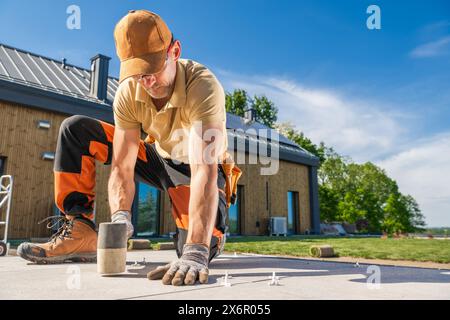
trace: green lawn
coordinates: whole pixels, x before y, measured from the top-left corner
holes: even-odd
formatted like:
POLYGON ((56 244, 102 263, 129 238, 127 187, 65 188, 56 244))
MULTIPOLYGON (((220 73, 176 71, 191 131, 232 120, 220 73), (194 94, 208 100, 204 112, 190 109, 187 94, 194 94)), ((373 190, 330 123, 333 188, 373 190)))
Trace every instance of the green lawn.
MULTIPOLYGON (((420 261, 428 261, 442 263, 450 263, 450 240, 424 239, 410 239, 406 238, 400 239, 388 239, 355 237, 356 238, 342 237, 307 236, 273 237, 261 236, 247 236, 243 237, 228 237, 225 247, 226 251, 231 252, 294 256, 303 257, 310 256, 309 250, 312 245, 318 245, 327 244, 332 245, 337 256, 373 259, 403 260, 420 261)), ((151 238, 152 248, 155 250, 160 242, 173 242, 168 238, 151 238)), ((24 240, 11 241, 12 247, 16 246, 24 240)))
POLYGON ((302 237, 293 236, 285 238, 277 237, 244 237, 228 238, 225 246, 225 250, 231 252, 297 256, 301 257, 310 256, 309 250, 312 245, 318 245, 327 244, 332 245, 336 254, 341 257, 353 257, 373 259, 405 260, 420 261, 429 261, 441 263, 450 263, 450 240, 424 239, 410 239, 406 238, 402 239, 358 238, 346 238, 302 237))

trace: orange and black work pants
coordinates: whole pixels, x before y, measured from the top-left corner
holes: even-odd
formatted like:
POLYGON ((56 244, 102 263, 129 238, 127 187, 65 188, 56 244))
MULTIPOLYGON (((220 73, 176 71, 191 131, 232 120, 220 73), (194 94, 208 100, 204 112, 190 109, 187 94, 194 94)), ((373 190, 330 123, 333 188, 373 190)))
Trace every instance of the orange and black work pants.
MULTIPOLYGON (((64 120, 60 128, 57 144, 54 166, 55 184, 55 203, 64 215, 81 215, 90 220, 94 220, 93 207, 95 196, 94 190, 95 184, 95 159, 106 165, 111 164, 112 154, 112 144, 114 132, 114 126, 96 119, 79 115, 75 115, 64 120)), ((190 192, 190 169, 189 164, 179 162, 175 163, 169 159, 162 158, 156 150, 155 145, 147 143, 141 139, 135 169, 135 177, 137 181, 146 183, 168 193, 171 202, 172 212, 177 228, 174 240, 179 258, 186 239, 188 227, 188 212, 190 192)), ((215 226, 210 245, 210 259, 218 255, 225 241, 226 221, 225 175, 221 166, 218 165, 218 177, 219 199, 215 226)))

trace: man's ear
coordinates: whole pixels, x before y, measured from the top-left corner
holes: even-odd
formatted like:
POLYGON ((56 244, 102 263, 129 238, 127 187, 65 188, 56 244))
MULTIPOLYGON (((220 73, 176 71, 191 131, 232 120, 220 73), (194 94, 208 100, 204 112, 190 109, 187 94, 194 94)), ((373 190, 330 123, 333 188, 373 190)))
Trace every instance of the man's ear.
POLYGON ((175 40, 172 46, 172 54, 173 60, 177 61, 180 58, 181 54, 181 44, 179 40, 175 40))

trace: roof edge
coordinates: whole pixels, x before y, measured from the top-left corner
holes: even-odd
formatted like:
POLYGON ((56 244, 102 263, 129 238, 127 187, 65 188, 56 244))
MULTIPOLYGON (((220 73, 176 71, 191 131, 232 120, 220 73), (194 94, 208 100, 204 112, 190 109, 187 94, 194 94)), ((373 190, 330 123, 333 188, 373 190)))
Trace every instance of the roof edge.
MULTIPOLYGON (((9 45, 3 44, 5 43, 0 42, 0 46, 2 46, 6 48, 18 51, 23 53, 28 54, 55 62, 61 64, 63 64, 63 60, 58 60, 54 58, 50 58, 50 57, 39 54, 29 51, 22 49, 9 45)), ((90 69, 74 65, 66 62, 64 63, 67 66, 83 70, 89 72, 90 72, 90 69)), ((119 81, 119 78, 107 75, 109 79, 113 79, 119 81)), ((103 56, 107 58, 111 58, 105 55, 98 53, 93 57, 99 56, 97 55, 103 56)))

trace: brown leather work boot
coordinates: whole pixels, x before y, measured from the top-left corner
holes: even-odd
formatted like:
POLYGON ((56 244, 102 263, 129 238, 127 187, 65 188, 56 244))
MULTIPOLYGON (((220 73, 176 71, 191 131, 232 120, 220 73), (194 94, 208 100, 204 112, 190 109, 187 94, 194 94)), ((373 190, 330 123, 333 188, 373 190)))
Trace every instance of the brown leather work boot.
POLYGON ((50 238, 49 242, 41 244, 37 243, 21 243, 17 250, 17 254, 24 259, 40 264, 47 264, 62 263, 68 260, 75 262, 96 262, 97 238, 97 234, 94 223, 86 219, 79 217, 72 217, 68 216, 61 218, 64 222, 57 232, 50 238))

